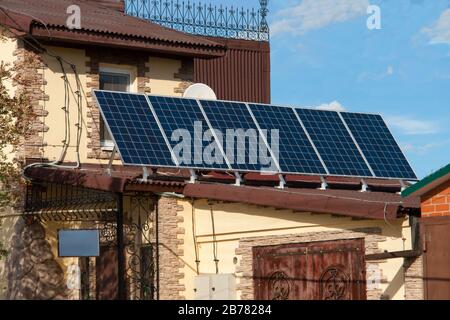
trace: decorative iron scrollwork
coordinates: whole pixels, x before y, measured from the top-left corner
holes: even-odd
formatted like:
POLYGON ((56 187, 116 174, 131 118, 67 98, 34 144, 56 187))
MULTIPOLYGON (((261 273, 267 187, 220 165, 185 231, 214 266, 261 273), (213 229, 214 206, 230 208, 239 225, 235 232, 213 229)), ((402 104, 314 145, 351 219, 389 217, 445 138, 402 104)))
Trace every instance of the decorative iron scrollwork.
POLYGON ((320 293, 323 300, 341 300, 346 299, 349 287, 349 277, 345 271, 344 271, 342 266, 329 266, 322 274, 320 280, 320 293))
POLYGON ((282 271, 276 271, 269 277, 269 281, 268 285, 269 289, 269 294, 272 296, 268 299, 275 300, 288 300, 291 289, 291 284, 287 275, 282 271))
POLYGON ((155 231, 153 227, 154 218, 152 214, 153 203, 151 197, 135 195, 131 197, 131 218, 124 227, 126 242, 126 251, 127 259, 126 274, 129 290, 129 298, 132 300, 152 300, 157 299, 157 283, 156 279, 157 267, 156 245, 155 242, 156 238, 155 231))
POLYGON ((107 192, 91 189, 60 184, 35 182, 27 186, 24 217, 33 217, 43 222, 52 221, 56 222, 89 221, 116 221, 117 203, 114 194, 107 192))
POLYGON ((268 7, 268 0, 260 0, 260 10, 240 8, 233 6, 229 7, 220 5, 216 6, 209 4, 195 3, 195 1, 165 0, 126 0, 125 5, 126 13, 140 18, 149 20, 160 25, 180 31, 198 35, 240 39, 263 41, 269 41, 269 27, 267 21, 268 7))

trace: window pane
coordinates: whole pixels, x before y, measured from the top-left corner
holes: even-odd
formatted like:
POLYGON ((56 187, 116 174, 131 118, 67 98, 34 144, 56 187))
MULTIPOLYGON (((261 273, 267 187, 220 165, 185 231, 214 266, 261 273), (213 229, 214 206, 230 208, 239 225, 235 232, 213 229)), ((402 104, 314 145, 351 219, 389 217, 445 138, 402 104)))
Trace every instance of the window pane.
MULTIPOLYGON (((129 92, 130 78, 129 74, 112 73, 100 72, 100 90, 118 91, 123 92, 129 92)), ((100 120, 100 138, 102 142, 109 141, 113 140, 112 138, 107 130, 102 118, 100 120)))
POLYGON ((100 73, 100 89, 102 90, 119 91, 124 92, 128 92, 128 88, 130 83, 130 79, 129 75, 125 74, 105 73, 100 73))

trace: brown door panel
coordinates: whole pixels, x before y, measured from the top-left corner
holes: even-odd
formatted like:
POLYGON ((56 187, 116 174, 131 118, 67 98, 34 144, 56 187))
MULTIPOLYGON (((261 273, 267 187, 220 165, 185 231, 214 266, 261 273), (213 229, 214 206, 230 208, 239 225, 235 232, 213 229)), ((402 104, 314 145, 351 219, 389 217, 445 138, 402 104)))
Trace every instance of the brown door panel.
POLYGON ((333 299, 366 299, 365 278, 364 242, 361 238, 353 240, 342 240, 326 242, 301 243, 264 247, 257 247, 253 248, 254 262, 255 298, 265 300, 275 299, 310 300, 333 299))
POLYGON ((425 218, 421 219, 421 232, 424 255, 424 291, 425 299, 430 300, 450 300, 450 217, 440 217, 438 218, 425 218))

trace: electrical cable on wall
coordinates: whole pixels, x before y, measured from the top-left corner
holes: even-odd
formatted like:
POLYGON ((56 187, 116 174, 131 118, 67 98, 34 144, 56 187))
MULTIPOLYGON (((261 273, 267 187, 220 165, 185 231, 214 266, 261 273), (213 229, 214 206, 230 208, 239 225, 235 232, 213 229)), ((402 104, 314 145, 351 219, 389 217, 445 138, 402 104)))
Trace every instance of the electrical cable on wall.
POLYGON ((213 204, 211 202, 210 204, 210 212, 212 228, 213 244, 213 255, 214 259, 216 274, 219 274, 219 263, 217 246, 217 242, 215 229, 215 225, 213 208, 213 204))
MULTIPOLYGON (((13 21, 20 31, 27 33, 28 37, 35 43, 33 43, 24 38, 22 40, 32 48, 40 53, 45 54, 58 60, 63 74, 65 93, 65 106, 63 107, 65 112, 65 136, 63 144, 63 148, 59 160, 48 163, 36 163, 23 167, 23 174, 27 168, 35 166, 51 166, 69 169, 75 169, 80 167, 80 146, 82 134, 82 96, 83 94, 87 102, 87 97, 82 87, 79 75, 76 69, 76 65, 53 53, 47 49, 27 31, 22 29, 20 25, 13 19, 3 7, 0 7, 0 10, 12 21, 13 21), (69 146, 70 146, 70 113, 69 109, 70 103, 69 90, 76 96, 76 100, 78 112, 78 122, 74 125, 77 127, 76 148, 77 165, 73 166, 69 166, 61 165, 63 162, 69 146), (77 90, 74 92, 71 86, 66 72, 63 63, 67 64, 72 68, 76 80, 77 90)), ((51 34, 46 25, 41 21, 40 21, 48 31, 50 36, 51 34)), ((2 24, 8 31, 12 32, 12 30, 7 26, 2 24)), ((34 18, 33 16, 29 15, 30 17, 34 18)), ((99 128, 96 129, 100 132, 99 128)), ((24 174, 22 175, 26 178, 24 174)))
POLYGON ((196 272, 198 276, 200 274, 199 269, 200 260, 199 259, 198 247, 196 231, 196 227, 195 208, 195 200, 193 199, 191 200, 191 204, 192 212, 191 210, 192 226, 192 230, 194 246, 195 261, 196 267, 196 272))

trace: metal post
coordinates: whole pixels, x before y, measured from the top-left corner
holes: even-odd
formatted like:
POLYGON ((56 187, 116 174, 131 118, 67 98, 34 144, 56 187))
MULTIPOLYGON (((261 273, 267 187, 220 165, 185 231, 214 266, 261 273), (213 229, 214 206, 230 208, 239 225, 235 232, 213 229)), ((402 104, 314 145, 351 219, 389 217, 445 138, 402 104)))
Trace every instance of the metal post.
POLYGON ((159 255, 160 257, 159 248, 159 197, 155 197, 154 200, 156 200, 155 209, 155 219, 156 247, 156 300, 160 300, 160 272, 159 255))
POLYGON ((196 170, 191 169, 189 170, 190 174, 190 178, 189 183, 191 184, 195 184, 198 177, 195 171, 196 170))
POLYGON ((108 161, 107 174, 109 176, 111 176, 112 171, 112 167, 116 152, 117 152, 117 150, 116 146, 114 146, 110 156, 109 163, 108 161))
POLYGON ((321 181, 321 185, 320 190, 327 190, 328 188, 328 184, 325 177, 323 176, 320 177, 321 181))
POLYGON ((116 228, 117 236, 117 245, 118 255, 117 253, 118 261, 118 300, 126 300, 125 275, 125 267, 124 246, 123 223, 123 194, 119 193, 117 195, 117 230, 116 228))
POLYGON ((369 187, 365 179, 361 179, 361 183, 362 187, 361 188, 361 192, 367 192, 369 191, 369 187))

